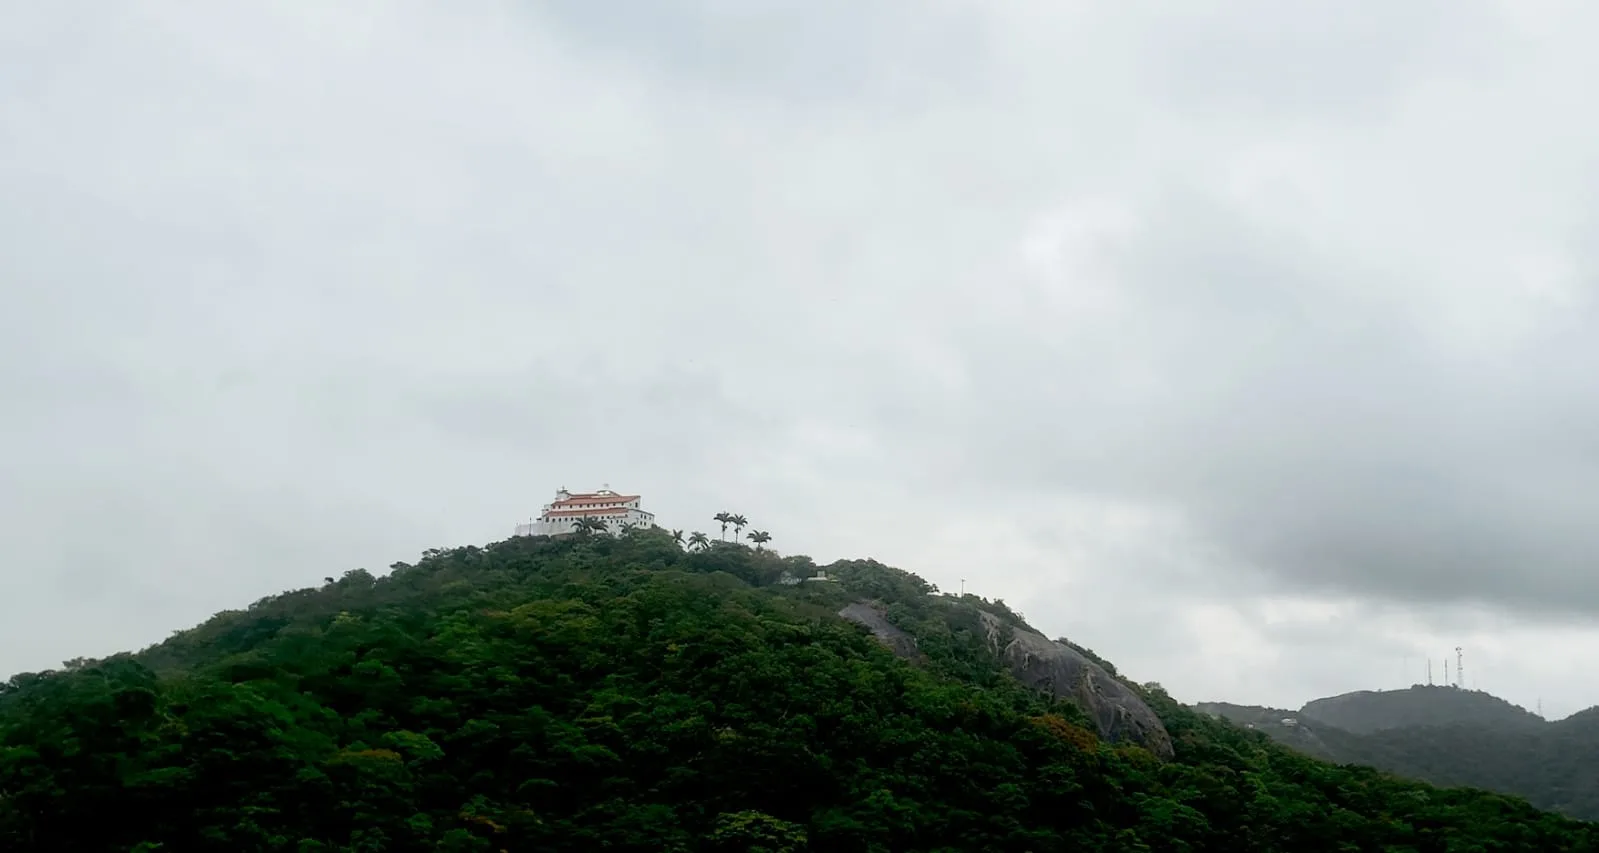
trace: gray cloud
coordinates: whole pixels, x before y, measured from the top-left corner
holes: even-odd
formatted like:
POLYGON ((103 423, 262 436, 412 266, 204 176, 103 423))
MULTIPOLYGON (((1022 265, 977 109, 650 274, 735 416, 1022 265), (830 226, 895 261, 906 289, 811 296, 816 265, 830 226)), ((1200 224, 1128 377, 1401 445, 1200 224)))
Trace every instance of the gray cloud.
POLYGON ((1042 490, 1065 486, 1180 509, 1233 556, 1299 587, 1396 595, 1422 600, 1464 599, 1518 606, 1592 609, 1599 601, 1599 584, 1585 568, 1599 543, 1589 524, 1599 505, 1585 485, 1599 472, 1592 427, 1599 410, 1580 366, 1599 363, 1586 287, 1575 306, 1550 312, 1490 368, 1440 349, 1426 334, 1427 318, 1396 311, 1378 295, 1384 287, 1403 292, 1404 279, 1287 240, 1201 199, 1167 201, 1143 235, 1119 250, 1114 273, 1119 307, 1091 329, 1060 317, 1061 340, 1025 348, 1014 343, 977 350, 994 359, 975 368, 986 375, 1034 374, 1038 383, 985 385, 961 445, 1002 451, 973 457, 975 479, 1002 469, 1042 490), (1104 382, 1106 369, 1137 369, 1142 381, 1104 382))
POLYGON ((1221 109, 1274 120, 1285 118, 1335 121, 1381 114, 1392 108, 1409 87, 1433 77, 1475 77, 1497 64, 1501 35, 1508 24, 1494 2, 1453 3, 1442 0, 1402 0, 1377 10, 1326 0, 1290 5, 1258 0, 1189 3, 1177 8, 1150 6, 1136 33, 1148 52, 1146 81, 1176 109, 1199 111, 1221 109))
POLYGON ((980 89, 990 48, 988 20, 977 6, 963 2, 939 2, 910 15, 902 4, 887 2, 769 0, 755 4, 713 0, 700 0, 641 8, 617 1, 556 0, 531 10, 540 22, 614 60, 638 64, 688 89, 705 88, 757 102, 781 104, 788 108, 858 107, 863 100, 902 113, 936 105, 930 98, 980 89))
POLYGON ((15 74, 0 75, 0 395, 0 519, 13 561, 0 572, 0 671, 140 644, 262 595, 435 546, 499 538, 559 486, 612 484, 645 493, 667 524, 694 529, 726 507, 760 518, 782 547, 827 558, 871 554, 1020 605, 1041 628, 1081 640, 1137 673, 1212 698, 1270 677, 1282 693, 1324 692, 1450 632, 1487 637, 1465 605, 1480 601, 1521 622, 1594 612, 1594 422, 1594 165, 1586 110, 1591 10, 1562 3, 1204 4, 1173 11, 1146 5, 809 3, 719 4, 708 0, 616 15, 600 4, 51 4, 10 10, 0 46, 15 74), (1248 626, 1283 595, 1356 602, 1342 619, 1387 619, 1369 644, 1301 615, 1272 630, 1248 626), (1288 662, 1319 648, 1321 670, 1288 662))

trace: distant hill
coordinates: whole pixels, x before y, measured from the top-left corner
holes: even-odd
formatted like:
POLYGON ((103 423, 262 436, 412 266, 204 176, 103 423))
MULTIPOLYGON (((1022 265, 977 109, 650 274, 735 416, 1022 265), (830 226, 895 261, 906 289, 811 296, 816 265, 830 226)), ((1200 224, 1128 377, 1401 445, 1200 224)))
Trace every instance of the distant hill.
POLYGON ((1297 718, 1297 713, 1289 710, 1262 706, 1239 705, 1226 702, 1202 702, 1193 706, 1195 710, 1242 725, 1276 724, 1285 719, 1297 718))
POLYGON ((1214 702, 1197 704, 1194 709, 1261 731, 1279 743, 1324 760, 1369 766, 1439 785, 1470 787, 1523 796, 1536 805, 1585 819, 1599 820, 1599 708, 1550 723, 1518 706, 1487 693, 1436 686, 1416 686, 1406 690, 1357 692, 1311 701, 1298 712, 1214 702), (1294 719, 1294 725, 1283 725, 1282 719, 1294 719))
POLYGON ((1249 706, 1223 702, 1205 702, 1193 706, 1195 710, 1266 734, 1277 742, 1323 760, 1340 761, 1340 751, 1325 742, 1317 724, 1305 720, 1296 712, 1283 709, 1260 706, 1249 706))
POLYGON ((1443 785, 1468 786, 1523 796, 1541 806, 1586 819, 1599 820, 1599 714, 1582 714, 1555 722, 1541 722, 1536 726, 1470 723, 1392 728, 1365 735, 1352 735, 1324 757, 1386 769, 1405 776, 1443 785))
POLYGON ((1520 730, 1535 728, 1546 723, 1543 719, 1520 707, 1487 693, 1444 686, 1417 685, 1407 689, 1391 691, 1359 691, 1311 701, 1301 708, 1300 715, 1357 734, 1368 734, 1386 729, 1462 723, 1505 727, 1520 730))

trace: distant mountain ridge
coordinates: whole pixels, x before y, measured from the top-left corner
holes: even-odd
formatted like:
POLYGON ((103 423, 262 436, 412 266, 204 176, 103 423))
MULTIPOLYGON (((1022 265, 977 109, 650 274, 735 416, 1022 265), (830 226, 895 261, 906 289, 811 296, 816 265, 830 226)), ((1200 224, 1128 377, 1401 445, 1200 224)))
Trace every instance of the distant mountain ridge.
POLYGON ((1263 732, 1278 742, 1315 757, 1345 764, 1364 765, 1444 786, 1473 787, 1522 796, 1537 805, 1585 819, 1599 820, 1599 708, 1553 722, 1486 692, 1420 684, 1405 690, 1359 691, 1309 701, 1298 711, 1216 702, 1197 703, 1194 710, 1263 732))
POLYGON ((1193 706, 1196 711, 1252 729, 1260 730, 1278 742, 1312 756, 1326 760, 1340 761, 1339 753, 1324 742, 1317 726, 1305 724, 1298 712, 1262 706, 1249 706, 1223 702, 1203 702, 1193 706))

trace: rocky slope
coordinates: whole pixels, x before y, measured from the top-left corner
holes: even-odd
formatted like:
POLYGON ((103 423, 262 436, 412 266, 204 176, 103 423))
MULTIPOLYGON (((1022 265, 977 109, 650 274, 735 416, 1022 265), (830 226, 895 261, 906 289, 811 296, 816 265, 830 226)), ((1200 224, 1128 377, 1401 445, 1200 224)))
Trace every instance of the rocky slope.
MULTIPOLYGON (((1102 737, 1114 741, 1138 743, 1163 759, 1173 756, 1172 740, 1157 715, 1133 690, 1076 650, 1027 629, 1013 625, 983 609, 978 613, 989 650, 1017 680, 1050 696, 1072 700, 1086 711, 1102 737)), ((856 601, 839 611, 839 616, 867 627, 877 638, 900 656, 914 660, 919 654, 915 637, 891 623, 881 607, 869 601, 856 601)))

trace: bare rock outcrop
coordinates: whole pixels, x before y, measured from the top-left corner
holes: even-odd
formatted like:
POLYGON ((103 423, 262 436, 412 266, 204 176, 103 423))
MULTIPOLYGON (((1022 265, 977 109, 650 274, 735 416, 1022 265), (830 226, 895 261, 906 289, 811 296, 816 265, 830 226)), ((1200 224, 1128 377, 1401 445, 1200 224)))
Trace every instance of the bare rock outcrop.
POLYGON ((869 602, 855 602, 845 607, 838 615, 845 619, 862 625, 869 629, 875 638, 891 649, 897 656, 919 663, 926 658, 920 651, 914 638, 908 633, 889 622, 882 610, 869 602))
MULTIPOLYGON (((1010 625, 987 611, 979 611, 990 648, 1016 679, 1053 697, 1071 700, 1089 714, 1102 738, 1137 743, 1165 760, 1174 754, 1171 739, 1157 715, 1134 691, 1076 650, 1031 631, 1010 625)), ((867 627, 876 637, 898 655, 911 660, 924 659, 913 637, 889 622, 880 607, 865 601, 851 604, 839 612, 839 616, 867 627)))
POLYGON ((1026 629, 1008 625, 984 610, 980 615, 990 643, 1014 677, 1027 685, 1056 697, 1072 699, 1089 714, 1102 736, 1113 741, 1130 741, 1142 745, 1161 758, 1170 758, 1174 753, 1170 737, 1157 715, 1134 691, 1076 650, 1026 629))

